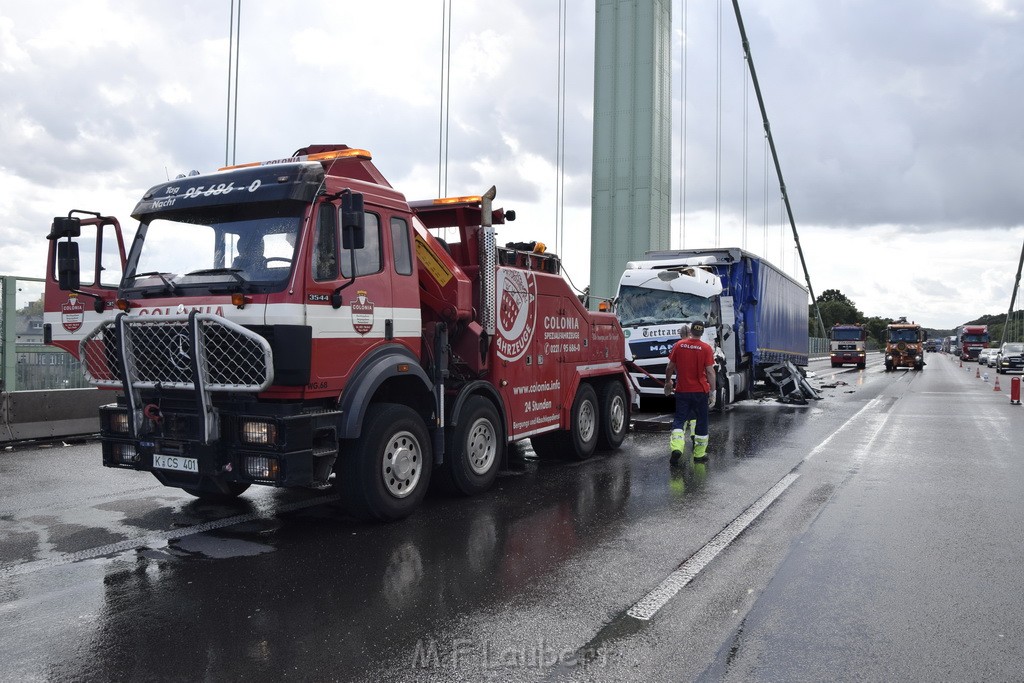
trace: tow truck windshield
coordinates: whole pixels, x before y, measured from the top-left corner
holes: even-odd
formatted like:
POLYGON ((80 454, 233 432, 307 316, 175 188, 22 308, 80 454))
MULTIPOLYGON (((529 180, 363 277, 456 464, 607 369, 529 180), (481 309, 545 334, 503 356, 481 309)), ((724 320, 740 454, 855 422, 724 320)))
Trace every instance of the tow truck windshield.
POLYGON ((164 213, 149 214, 141 224, 129 255, 121 290, 143 294, 169 294, 192 288, 238 290, 243 288, 269 291, 280 288, 288 278, 295 258, 295 247, 306 205, 300 202, 271 202, 164 213))
POLYGON ((706 321, 707 325, 715 325, 712 319, 712 301, 708 298, 693 294, 631 286, 622 286, 620 290, 616 308, 616 314, 622 326, 634 326, 684 322, 698 320, 706 321))

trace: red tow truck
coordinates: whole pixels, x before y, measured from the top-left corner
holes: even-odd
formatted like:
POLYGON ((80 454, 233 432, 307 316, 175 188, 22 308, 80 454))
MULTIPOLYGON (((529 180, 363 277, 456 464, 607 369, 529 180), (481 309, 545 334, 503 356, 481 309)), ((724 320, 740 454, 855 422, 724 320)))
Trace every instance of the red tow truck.
POLYGON ((151 472, 163 483, 202 498, 230 499, 254 484, 282 487, 339 488, 351 513, 361 518, 385 520, 404 517, 418 507, 431 480, 458 494, 472 495, 490 488, 512 442, 530 437, 537 456, 587 458, 597 450, 619 448, 628 430, 632 390, 624 364, 624 336, 614 314, 588 312, 563 278, 558 257, 519 243, 498 247, 494 227, 514 219, 514 212, 493 208, 494 188, 480 196, 409 202, 379 173, 367 151, 340 145, 313 145, 287 158, 179 177, 148 189, 131 214, 140 224, 128 250, 116 218, 75 210, 52 221, 43 322, 46 341, 79 356, 90 384, 119 393, 100 413, 103 465, 151 472), (435 236, 432 229, 444 229, 450 244, 435 236))

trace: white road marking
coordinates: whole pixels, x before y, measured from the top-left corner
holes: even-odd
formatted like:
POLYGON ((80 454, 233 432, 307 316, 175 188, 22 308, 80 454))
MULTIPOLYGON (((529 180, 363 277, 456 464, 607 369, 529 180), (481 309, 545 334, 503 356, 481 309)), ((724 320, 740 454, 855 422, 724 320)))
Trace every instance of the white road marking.
POLYGON ((875 397, 845 422, 828 437, 812 450, 804 459, 804 461, 810 460, 814 456, 824 450, 831 441, 841 432, 853 423, 864 413, 868 410, 877 406, 880 401, 880 397, 875 397))
POLYGON ((635 604, 627 611, 627 615, 639 620, 649 620, 723 550, 798 478, 799 474, 790 473, 783 478, 671 574, 656 588, 635 604))

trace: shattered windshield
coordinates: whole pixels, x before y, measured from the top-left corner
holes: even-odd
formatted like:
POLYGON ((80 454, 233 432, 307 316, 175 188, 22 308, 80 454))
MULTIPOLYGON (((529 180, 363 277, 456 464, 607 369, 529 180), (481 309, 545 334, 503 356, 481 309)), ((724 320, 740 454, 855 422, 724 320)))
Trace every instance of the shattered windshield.
POLYGON ((139 230, 139 236, 132 248, 122 288, 143 291, 157 289, 172 292, 179 287, 219 285, 280 285, 288 278, 294 257, 296 240, 307 204, 299 202, 280 202, 238 205, 191 211, 155 214, 146 217, 139 230))
POLYGON ((688 322, 698 320, 704 321, 709 325, 718 324, 712 318, 712 304, 711 299, 694 294, 627 286, 622 286, 620 290, 615 312, 622 326, 630 326, 688 322))

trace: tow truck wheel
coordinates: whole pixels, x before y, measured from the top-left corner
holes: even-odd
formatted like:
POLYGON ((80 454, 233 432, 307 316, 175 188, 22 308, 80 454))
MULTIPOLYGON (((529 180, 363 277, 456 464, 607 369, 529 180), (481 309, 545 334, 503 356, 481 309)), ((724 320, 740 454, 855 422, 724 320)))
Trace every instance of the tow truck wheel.
POLYGON ((351 442, 351 447, 342 457, 341 471, 345 505, 350 514, 360 519, 385 520, 401 519, 411 514, 421 502, 429 484, 432 462, 429 436, 422 417, 410 407, 397 404, 376 404, 367 411, 360 438, 351 442))
POLYGON ((625 390, 619 381, 608 381, 601 387, 599 399, 600 413, 598 442, 597 447, 601 450, 613 450, 619 448, 626 437, 629 427, 630 406, 626 396, 625 390))
POLYGON ((502 425, 497 411, 492 403, 482 396, 470 396, 464 404, 457 425, 452 431, 452 451, 446 458, 442 469, 445 488, 464 495, 475 495, 487 490, 493 483, 501 464, 505 443, 502 425))
POLYGON ((248 489, 250 484, 242 482, 228 482, 215 480, 208 477, 201 477, 195 487, 181 487, 185 492, 201 500, 208 502, 231 502, 248 489))
POLYGON ((571 412, 571 429, 569 433, 569 439, 570 453, 575 459, 582 460, 588 459, 596 450, 600 429, 599 409, 596 392, 590 384, 581 383, 576 393, 571 412))

